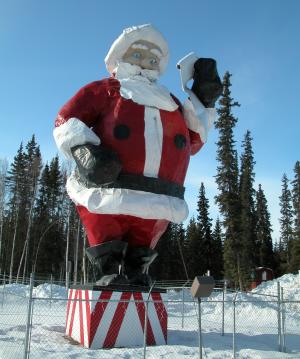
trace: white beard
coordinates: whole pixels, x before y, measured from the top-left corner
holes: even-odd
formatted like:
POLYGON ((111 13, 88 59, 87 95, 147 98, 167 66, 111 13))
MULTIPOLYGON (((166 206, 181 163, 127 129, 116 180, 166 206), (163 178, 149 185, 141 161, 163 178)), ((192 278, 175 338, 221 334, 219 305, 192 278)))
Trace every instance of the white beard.
POLYGON ((171 96, 168 90, 163 86, 157 84, 156 81, 159 76, 159 72, 155 70, 146 70, 136 65, 132 65, 124 62, 120 62, 114 71, 115 77, 120 83, 120 94, 123 98, 130 99, 136 103, 141 105, 153 107, 171 112, 176 110, 178 106, 171 96))

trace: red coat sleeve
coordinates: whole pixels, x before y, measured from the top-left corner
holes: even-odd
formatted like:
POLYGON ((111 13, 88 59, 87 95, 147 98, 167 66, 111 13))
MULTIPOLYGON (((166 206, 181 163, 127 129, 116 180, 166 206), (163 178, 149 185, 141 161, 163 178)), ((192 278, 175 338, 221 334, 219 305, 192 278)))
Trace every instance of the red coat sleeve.
POLYGON ((199 134, 191 130, 189 130, 190 141, 191 149, 191 155, 193 155, 197 153, 202 147, 204 144, 201 139, 199 134))
POLYGON ((89 127, 93 126, 93 124, 97 119, 105 107, 107 100, 107 89, 108 87, 107 80, 93 82, 85 86, 78 91, 60 110, 55 121, 55 127, 57 127, 68 121, 70 118, 74 118, 78 119, 84 123, 89 127))

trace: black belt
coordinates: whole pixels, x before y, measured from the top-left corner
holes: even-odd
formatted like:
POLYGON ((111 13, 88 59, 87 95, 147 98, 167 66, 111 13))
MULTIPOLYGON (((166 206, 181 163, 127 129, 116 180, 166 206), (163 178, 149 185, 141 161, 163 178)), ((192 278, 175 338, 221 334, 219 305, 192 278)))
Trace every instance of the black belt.
POLYGON ((129 174, 120 174, 116 180, 112 182, 104 184, 98 185, 87 180, 83 178, 79 174, 76 170, 76 176, 80 182, 84 184, 88 188, 96 187, 103 188, 122 188, 131 190, 135 190, 160 194, 175 197, 183 199, 185 190, 184 186, 176 183, 160 179, 159 178, 147 177, 141 175, 129 174))

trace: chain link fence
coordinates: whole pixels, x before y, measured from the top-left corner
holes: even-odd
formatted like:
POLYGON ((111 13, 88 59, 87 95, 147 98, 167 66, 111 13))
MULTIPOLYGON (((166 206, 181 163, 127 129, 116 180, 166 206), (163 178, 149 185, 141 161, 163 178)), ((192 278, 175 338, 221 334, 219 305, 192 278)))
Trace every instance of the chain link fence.
POLYGON ((24 351, 24 345, 27 317, 27 308, 26 304, 27 302, 26 298, 20 296, 17 290, 18 288, 11 288, 15 290, 11 293, 7 292, 4 285, 0 287, 0 302, 1 300, 0 309, 0 358, 22 358, 24 351))
MULTIPOLYGON (((65 288, 53 282, 41 284, 32 280, 31 285, 8 284, 3 280, 0 289, 0 359, 29 358, 100 358, 108 359, 171 358, 247 358, 251 359, 262 358, 300 358, 300 301, 293 301, 285 297, 282 288, 278 287, 277 292, 271 294, 230 292, 225 288, 216 288, 210 297, 201 301, 201 333, 199 329, 199 318, 198 303, 191 296, 189 287, 171 287, 168 283, 166 307, 168 315, 168 345, 151 346, 146 344, 140 347, 90 350, 82 347, 74 340, 65 335, 66 321, 66 314, 68 306, 67 292, 65 288), (203 348, 200 354, 199 341, 201 335, 203 348)), ((121 310, 127 311, 130 300, 140 309, 141 323, 148 323, 141 318, 147 313, 147 305, 137 297, 128 299, 124 296, 121 310)), ((116 298, 112 297, 103 301, 92 304, 91 310, 97 306, 114 305, 116 298)), ((139 329, 132 325, 127 336, 135 337, 139 329)), ((84 304, 85 298, 76 298, 81 303, 79 309, 84 304)), ((112 334, 119 329, 116 321, 116 328, 112 327, 112 334)), ((150 296, 148 306, 153 300, 150 296)), ((144 330, 150 330, 146 324, 144 330)))

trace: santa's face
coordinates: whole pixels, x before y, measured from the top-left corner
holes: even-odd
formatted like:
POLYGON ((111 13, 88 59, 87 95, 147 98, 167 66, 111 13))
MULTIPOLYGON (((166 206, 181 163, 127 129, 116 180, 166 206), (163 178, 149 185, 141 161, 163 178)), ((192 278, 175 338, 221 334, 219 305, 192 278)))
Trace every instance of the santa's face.
POLYGON ((159 62, 162 55, 162 52, 159 47, 152 43, 144 40, 140 40, 133 43, 126 52, 123 57, 122 61, 130 64, 139 66, 143 69, 150 70, 154 70, 159 71, 159 62))

